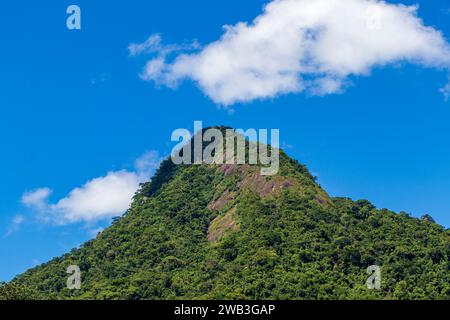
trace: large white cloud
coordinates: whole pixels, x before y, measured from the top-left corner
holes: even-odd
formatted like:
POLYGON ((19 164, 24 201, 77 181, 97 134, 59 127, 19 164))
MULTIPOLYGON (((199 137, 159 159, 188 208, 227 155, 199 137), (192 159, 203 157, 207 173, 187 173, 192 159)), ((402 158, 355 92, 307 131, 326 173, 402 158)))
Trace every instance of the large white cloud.
POLYGON ((174 46, 162 47, 160 37, 151 37, 145 44, 129 46, 133 55, 158 48, 159 54, 148 62, 141 75, 143 79, 174 87, 182 79, 192 79, 216 103, 225 105, 272 97, 282 94, 306 91, 311 94, 323 95, 341 92, 352 76, 368 75, 373 68, 401 62, 413 63, 428 67, 449 69, 450 65, 450 47, 440 32, 424 24, 417 14, 417 7, 391 4, 376 0, 274 0, 265 7, 263 13, 251 23, 239 23, 233 26, 224 26, 225 32, 220 39, 207 45, 195 53, 179 53, 173 59, 169 59, 173 51, 174 46))
POLYGON ((129 171, 125 170, 110 172, 104 176, 92 179, 80 187, 74 189, 65 197, 54 203, 49 203, 49 197, 51 193, 51 189, 47 188, 41 188, 24 194, 22 198, 22 203, 27 206, 32 208, 39 212, 41 218, 47 221, 59 224, 64 224, 78 222, 94 222, 99 220, 121 215, 129 208, 132 198, 142 182, 148 181, 159 165, 161 159, 158 153, 154 151, 149 151, 135 161, 135 171, 129 171))

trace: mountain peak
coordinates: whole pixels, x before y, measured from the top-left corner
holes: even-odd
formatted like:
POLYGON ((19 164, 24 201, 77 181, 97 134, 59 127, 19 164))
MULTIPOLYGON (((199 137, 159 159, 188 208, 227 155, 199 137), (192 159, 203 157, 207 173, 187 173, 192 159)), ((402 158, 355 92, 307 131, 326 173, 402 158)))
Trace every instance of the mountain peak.
POLYGON ((384 210, 377 210, 369 201, 329 197, 305 167, 279 149, 279 169, 276 174, 267 176, 261 175, 260 164, 213 163, 205 164, 176 164, 169 158, 164 161, 151 181, 142 185, 125 215, 91 241, 63 256, 30 270, 16 278, 12 284, 29 287, 44 298, 53 297, 65 299, 327 299, 362 298, 378 299, 434 296, 438 298, 449 297, 449 286, 432 285, 438 277, 444 283, 450 283, 448 268, 450 242, 448 233, 439 225, 384 210), (375 266, 382 268, 383 284, 381 290, 370 290, 366 288, 367 268, 375 266), (83 280, 80 291, 66 288, 66 269, 73 264, 80 268, 83 280))

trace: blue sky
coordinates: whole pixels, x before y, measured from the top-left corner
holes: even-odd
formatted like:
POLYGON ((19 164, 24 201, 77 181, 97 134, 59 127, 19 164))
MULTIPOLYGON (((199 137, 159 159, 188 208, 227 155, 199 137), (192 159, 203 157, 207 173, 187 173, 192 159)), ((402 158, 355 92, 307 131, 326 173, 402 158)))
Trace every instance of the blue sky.
MULTIPOLYGON (((128 1, 121 4, 108 1, 43 1, 36 2, 13 1, 3 4, 0 20, 0 32, 3 45, 0 54, 0 145, 2 149, 0 160, 0 195, 0 280, 8 280, 18 273, 61 254, 91 238, 97 228, 108 226, 108 219, 93 221, 70 219, 60 223, 43 219, 42 213, 21 203, 24 193, 45 187, 52 190, 44 205, 47 210, 74 189, 110 172, 130 174, 130 180, 140 175, 135 160, 150 152, 168 155, 173 145, 169 137, 175 128, 192 128, 194 120, 202 120, 205 126, 222 124, 240 128, 279 128, 281 143, 289 154, 306 165, 331 195, 371 200, 377 207, 409 212, 416 217, 428 212, 442 225, 450 227, 450 129, 450 104, 439 91, 448 81, 449 73, 439 68, 403 63, 374 68, 365 76, 348 76, 345 80, 351 82, 338 94, 316 95, 306 92, 290 93, 267 98, 238 101, 227 107, 222 106, 195 81, 183 81, 175 90, 164 83, 143 80, 139 77, 150 55, 129 56, 128 45, 142 42, 158 32, 166 44, 188 43, 194 39, 203 45, 219 39, 223 33, 222 26, 252 20, 262 12, 263 0, 189 1, 174 0, 128 1), (82 30, 69 31, 66 27, 66 7, 74 3, 82 9, 82 30)), ((419 15, 426 25, 441 31, 446 38, 450 37, 450 6, 447 1, 405 1, 404 5, 420 4, 419 15)), ((146 168, 149 172, 155 168, 151 161, 146 168)))

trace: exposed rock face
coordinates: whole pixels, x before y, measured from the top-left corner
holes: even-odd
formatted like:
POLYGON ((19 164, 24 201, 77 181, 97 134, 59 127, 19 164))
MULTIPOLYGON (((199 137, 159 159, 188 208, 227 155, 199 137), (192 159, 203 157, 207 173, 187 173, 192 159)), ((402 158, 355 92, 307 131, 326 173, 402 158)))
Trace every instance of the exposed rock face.
POLYGON ((225 191, 220 197, 208 205, 208 208, 211 210, 215 210, 219 211, 227 205, 230 201, 234 200, 235 196, 235 192, 225 191))
POLYGON ((237 209, 233 208, 224 215, 219 216, 214 219, 211 223, 208 229, 208 241, 213 243, 219 239, 224 235, 226 231, 230 230, 234 231, 238 231, 239 227, 236 222, 234 214, 237 209))
POLYGON ((267 196, 272 193, 278 190, 286 189, 292 186, 292 182, 288 179, 278 176, 262 176, 258 170, 254 172, 249 171, 250 166, 246 164, 242 165, 228 164, 223 164, 220 169, 226 177, 232 174, 237 174, 240 178, 239 188, 243 189, 247 188, 263 197, 267 196))
POLYGON ((251 175, 246 177, 241 181, 240 186, 242 188, 247 188, 263 197, 270 195, 272 193, 280 190, 289 188, 292 184, 288 179, 284 179, 280 177, 267 177, 263 176, 258 172, 256 172, 251 175))
MULTIPOLYGON (((239 190, 249 190, 257 194, 262 197, 266 197, 278 191, 291 187, 293 184, 290 180, 278 176, 270 177, 261 175, 259 170, 251 173, 249 165, 223 164, 220 169, 225 176, 236 175, 238 178, 237 186, 239 190)), ((231 230, 235 231, 239 230, 239 226, 237 224, 234 216, 236 209, 233 207, 227 212, 216 217, 211 223, 208 229, 208 241, 213 243, 221 237, 226 231, 231 230)), ((238 192, 226 190, 216 199, 208 205, 208 209, 216 211, 221 211, 236 198, 238 192)))

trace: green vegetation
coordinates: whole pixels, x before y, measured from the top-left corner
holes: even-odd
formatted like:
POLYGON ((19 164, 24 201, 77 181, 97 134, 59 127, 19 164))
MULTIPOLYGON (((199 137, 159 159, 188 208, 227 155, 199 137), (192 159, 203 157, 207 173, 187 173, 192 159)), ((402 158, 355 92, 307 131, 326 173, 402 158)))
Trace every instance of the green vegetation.
MULTIPOLYGON (((13 298, 38 298, 30 292, 39 292, 39 298, 55 299, 450 299, 450 232, 432 221, 428 216, 422 220, 384 210, 378 210, 366 200, 356 201, 340 198, 331 199, 304 167, 281 152, 280 173, 272 177, 259 176, 259 166, 175 165, 166 160, 152 181, 143 185, 136 195, 129 211, 91 241, 63 256, 30 270, 13 280, 13 298), (382 267, 382 290, 369 290, 366 286, 366 270, 371 264, 382 267), (82 269, 82 290, 66 289, 67 267, 74 264, 82 269), (26 285, 31 295, 22 295, 21 290, 26 285)), ((0 299, 10 297, 10 292, 3 285, 0 289, 0 299)))
POLYGON ((41 298, 40 296, 33 288, 25 286, 25 285, 17 283, 5 284, 7 283, 0 283, 0 300, 7 300, 11 301, 22 300, 37 300, 41 298))

